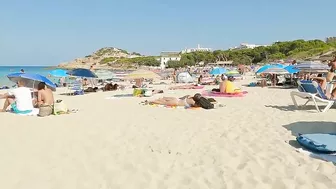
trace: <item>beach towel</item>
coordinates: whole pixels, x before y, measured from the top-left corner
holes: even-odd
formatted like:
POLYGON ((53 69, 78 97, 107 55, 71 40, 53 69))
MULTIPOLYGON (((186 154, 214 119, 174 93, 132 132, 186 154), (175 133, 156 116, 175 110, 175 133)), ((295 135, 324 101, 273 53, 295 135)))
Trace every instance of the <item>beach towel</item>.
MULTIPOLYGON (((199 110, 204 108, 198 107, 192 107, 176 106, 171 106, 163 105, 153 104, 149 104, 149 103, 145 101, 146 102, 142 102, 139 104, 144 105, 155 107, 167 108, 176 109, 182 109, 195 110, 199 110)), ((225 105, 219 104, 215 104, 215 109, 218 108, 225 107, 225 105)))
POLYGON ((38 108, 34 108, 31 112, 27 113, 15 113, 16 115, 27 116, 37 116, 39 113, 39 109, 38 108))
POLYGON ((118 99, 128 97, 134 97, 133 94, 120 94, 116 95, 106 97, 104 98, 110 100, 113 99, 118 99))
MULTIPOLYGON (((185 86, 185 88, 175 88, 173 87, 168 90, 178 90, 193 89, 202 89, 205 87, 201 85, 199 86, 185 86)), ((180 86, 178 87, 182 87, 184 86, 180 86)))
POLYGON ((145 101, 140 103, 142 105, 144 105, 154 107, 168 108, 175 109, 187 109, 194 110, 201 109, 201 107, 192 107, 176 106, 169 106, 165 105, 153 104, 148 103, 148 101, 145 101))
POLYGON ((336 163, 336 154, 322 154, 311 152, 301 148, 300 148, 296 150, 298 151, 297 152, 307 155, 310 157, 317 159, 324 160, 324 161, 336 163))
POLYGON ((327 154, 336 153, 336 135, 335 133, 325 134, 315 133, 317 134, 299 134, 299 135, 296 139, 300 145, 304 147, 306 149, 312 152, 323 154, 327 154))
POLYGON ((245 91, 233 93, 223 93, 212 91, 203 91, 202 94, 202 96, 220 97, 243 97, 249 92, 245 91))

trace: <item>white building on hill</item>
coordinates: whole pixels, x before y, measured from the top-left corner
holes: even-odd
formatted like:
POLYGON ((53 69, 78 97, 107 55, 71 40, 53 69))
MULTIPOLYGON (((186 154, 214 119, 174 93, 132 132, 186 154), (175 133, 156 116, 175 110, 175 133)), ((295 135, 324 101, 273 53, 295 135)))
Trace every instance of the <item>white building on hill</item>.
POLYGON ((168 61, 180 61, 181 59, 180 53, 179 52, 169 51, 163 51, 165 52, 161 52, 160 56, 160 60, 161 66, 160 64, 161 69, 163 69, 168 66, 168 64, 167 66, 168 61))
POLYGON ((265 47, 269 45, 261 45, 251 44, 245 43, 241 43, 240 46, 232 48, 230 48, 230 50, 234 50, 249 49, 253 49, 257 47, 264 46, 265 47))
POLYGON ((213 50, 210 48, 201 48, 199 44, 197 47, 198 48, 187 48, 181 51, 182 54, 187 53, 195 52, 199 51, 206 52, 210 52, 213 50))

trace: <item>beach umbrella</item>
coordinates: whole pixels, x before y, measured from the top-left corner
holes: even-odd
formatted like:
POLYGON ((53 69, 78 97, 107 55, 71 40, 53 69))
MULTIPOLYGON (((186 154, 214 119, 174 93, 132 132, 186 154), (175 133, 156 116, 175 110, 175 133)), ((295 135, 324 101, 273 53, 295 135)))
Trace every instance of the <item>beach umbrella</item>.
POLYGON ((286 65, 278 63, 272 63, 269 65, 273 65, 281 68, 285 68, 286 66, 286 65))
POLYGON ((263 66, 257 70, 259 71, 255 72, 258 74, 268 69, 273 68, 283 68, 283 65, 281 64, 268 64, 264 66, 263 66))
POLYGON ((149 79, 159 78, 161 77, 157 74, 151 71, 147 70, 137 70, 132 72, 126 76, 124 77, 127 79, 142 79, 140 78, 149 79))
POLYGON ((279 75, 284 74, 289 74, 289 73, 286 69, 278 67, 272 67, 270 68, 265 70, 260 73, 275 74, 279 75))
POLYGON ((283 69, 287 70, 290 74, 298 73, 300 71, 296 68, 294 67, 296 66, 290 65, 288 66, 287 66, 283 69))
POLYGON ((209 72, 211 75, 220 75, 225 73, 228 71, 224 68, 215 68, 209 72))
POLYGON ((225 74, 228 75, 238 75, 240 73, 236 70, 232 70, 230 71, 229 71, 225 74))
POLYGON ((49 72, 49 74, 55 77, 66 77, 70 76, 68 75, 66 70, 60 69, 55 69, 57 70, 53 70, 49 72))
POLYGON ((98 77, 98 79, 100 79, 105 80, 114 78, 116 76, 113 72, 106 70, 98 70, 94 72, 98 77))
POLYGON ((20 80, 22 80, 25 82, 25 86, 29 88, 35 88, 37 87, 39 82, 44 82, 47 86, 49 88, 54 91, 56 91, 56 86, 54 83, 44 76, 38 74, 24 73, 14 73, 7 75, 8 79, 16 83, 20 80))
POLYGON ((302 62, 296 65, 294 65, 294 67, 302 72, 326 72, 329 68, 329 66, 318 62, 302 62))
POLYGON ((67 72, 68 75, 73 76, 79 77, 94 78, 98 78, 98 76, 93 72, 87 69, 79 68, 75 69, 74 69, 67 72))

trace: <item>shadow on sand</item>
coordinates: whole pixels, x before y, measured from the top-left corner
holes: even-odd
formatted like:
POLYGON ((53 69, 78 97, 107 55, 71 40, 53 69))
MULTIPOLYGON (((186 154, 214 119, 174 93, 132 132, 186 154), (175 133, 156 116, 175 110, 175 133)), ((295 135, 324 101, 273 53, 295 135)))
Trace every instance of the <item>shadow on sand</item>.
POLYGON ((283 111, 292 111, 299 110, 293 105, 284 106, 272 105, 265 105, 266 108, 272 108, 277 109, 283 111))
MULTIPOLYGON (((283 111, 293 111, 291 112, 298 111, 307 111, 309 113, 318 113, 318 111, 317 111, 315 106, 313 105, 300 106, 297 108, 293 105, 282 106, 272 105, 265 105, 266 108, 273 108, 283 111)), ((323 106, 319 106, 320 110, 321 109, 325 108, 323 106)))
POLYGON ((282 126, 285 128, 289 131, 291 131, 292 135, 297 136, 299 135, 297 134, 304 134, 323 133, 336 133, 336 122, 328 122, 319 121, 315 122, 297 122, 282 126))
MULTIPOLYGON (((304 134, 323 133, 336 133, 336 122, 296 122, 286 125, 282 126, 285 128, 289 131, 291 131, 292 135, 296 137, 300 134, 304 134)), ((289 144, 290 145, 295 148, 302 148, 302 147, 296 140, 292 140, 288 142, 289 144)))

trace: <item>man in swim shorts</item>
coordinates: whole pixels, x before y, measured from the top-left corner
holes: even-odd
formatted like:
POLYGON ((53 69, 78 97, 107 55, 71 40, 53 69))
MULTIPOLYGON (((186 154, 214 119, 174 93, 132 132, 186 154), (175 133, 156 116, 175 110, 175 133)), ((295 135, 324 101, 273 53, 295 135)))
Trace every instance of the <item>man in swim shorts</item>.
POLYGON ((26 114, 32 112, 33 108, 33 105, 31 92, 29 88, 25 87, 25 84, 23 80, 19 80, 17 83, 18 87, 13 89, 7 93, 0 95, 0 98, 6 99, 2 109, 1 108, 0 112, 6 112, 8 107, 10 106, 12 111, 15 113, 20 114, 26 114))

